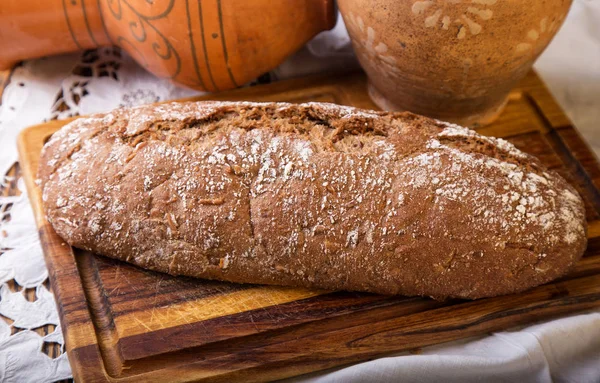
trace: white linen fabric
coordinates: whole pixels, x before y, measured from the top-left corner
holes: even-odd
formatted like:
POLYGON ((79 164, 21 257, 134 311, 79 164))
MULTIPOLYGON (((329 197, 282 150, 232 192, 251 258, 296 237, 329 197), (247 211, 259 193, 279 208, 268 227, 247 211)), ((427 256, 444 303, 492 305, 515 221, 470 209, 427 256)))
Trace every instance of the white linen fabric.
MULTIPOLYGON (((404 353, 344 368, 291 379, 290 382, 537 382, 600 382, 600 310, 487 336, 425 348, 418 354, 404 353)), ((106 111, 120 107, 191 96, 199 93, 152 77, 118 48, 102 48, 97 50, 27 61, 14 70, 0 104, 0 188, 15 180, 5 175, 17 162, 16 137, 22 128, 49 120, 106 111)), ((52 295, 43 285, 48 277, 32 213, 23 183, 18 180, 19 196, 0 197, 0 315, 9 320, 0 319, 0 382, 50 382, 71 377, 66 353, 53 360, 42 352, 44 341, 65 344, 59 327, 45 338, 31 330, 47 324, 60 324, 52 295), (24 288, 35 288, 36 298, 32 303, 25 298, 22 291, 12 292, 5 283, 12 280, 24 288)), ((557 99, 595 150, 600 154, 600 131, 596 126, 600 118, 600 26, 600 0, 576 0, 564 27, 536 66, 557 99)), ((318 35, 303 49, 256 82, 273 81, 322 71, 341 70, 357 67, 341 17, 335 29, 318 35)))
POLYGON ((600 313, 595 312, 556 320, 529 327, 516 331, 495 333, 485 337, 449 343, 425 348, 417 355, 404 353, 391 357, 382 358, 334 371, 330 371, 286 380, 287 383, 367 383, 388 382, 417 383, 453 383, 476 382, 494 383, 531 382, 558 382, 591 383, 600 382, 600 313))

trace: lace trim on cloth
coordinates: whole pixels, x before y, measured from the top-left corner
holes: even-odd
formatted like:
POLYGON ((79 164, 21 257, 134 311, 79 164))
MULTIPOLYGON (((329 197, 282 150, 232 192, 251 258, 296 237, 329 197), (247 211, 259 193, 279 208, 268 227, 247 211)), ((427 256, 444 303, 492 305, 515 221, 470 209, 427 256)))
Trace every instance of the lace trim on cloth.
POLYGON ((45 266, 32 211, 28 202, 23 182, 13 176, 4 176, 0 182, 0 188, 3 192, 0 198, 0 368, 0 381, 7 382, 44 381, 54 381, 70 377, 71 373, 67 358, 64 352, 64 343, 53 295, 46 287, 48 273, 45 266), (58 356, 54 359, 46 353, 58 356))

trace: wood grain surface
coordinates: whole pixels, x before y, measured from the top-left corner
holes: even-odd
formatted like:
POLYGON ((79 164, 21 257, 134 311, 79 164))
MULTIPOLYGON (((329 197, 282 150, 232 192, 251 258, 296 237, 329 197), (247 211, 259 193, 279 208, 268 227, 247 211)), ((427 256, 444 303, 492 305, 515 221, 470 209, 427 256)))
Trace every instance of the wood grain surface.
MULTIPOLYGON (((535 74, 531 73, 513 92, 506 110, 494 124, 478 129, 481 133, 506 138, 521 149, 537 156, 549 167, 558 171, 579 190, 585 201, 589 226, 589 248, 584 258, 567 278, 519 294, 476 301, 438 301, 422 298, 390 297, 359 293, 319 291, 293 288, 240 285, 175 277, 143 270, 130 265, 69 247, 54 232, 45 219, 41 207, 41 193, 34 180, 43 141, 68 121, 54 121, 26 129, 19 138, 21 165, 35 214, 61 319, 68 354, 76 382, 200 381, 221 382, 274 380, 364 360, 391 353, 483 334, 600 306, 600 167, 597 160, 535 74)), ((366 79, 362 73, 340 77, 324 76, 298 79, 211 95, 197 99, 272 101, 324 101, 375 109, 366 92, 366 79)))

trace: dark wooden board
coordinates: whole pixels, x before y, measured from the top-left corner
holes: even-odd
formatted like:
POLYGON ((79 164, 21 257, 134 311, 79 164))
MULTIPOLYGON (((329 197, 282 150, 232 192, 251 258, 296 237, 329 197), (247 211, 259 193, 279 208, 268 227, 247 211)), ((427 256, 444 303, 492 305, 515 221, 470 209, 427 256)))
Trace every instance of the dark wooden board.
MULTIPOLYGON (((473 336, 600 306, 600 167, 597 160, 535 74, 531 73, 512 93, 506 110, 494 124, 478 129, 481 133, 506 138, 521 149, 537 156, 549 167, 558 171, 579 190, 585 200, 589 225, 589 247, 585 257, 569 277, 520 294, 476 301, 458 301, 438 302, 423 298, 390 297, 367 294, 232 284, 173 277, 143 270, 130 265, 68 247, 54 232, 42 215, 40 190, 34 183, 42 142, 68 121, 54 121, 26 129, 19 138, 21 164, 39 229, 63 327, 68 355, 76 381, 100 381, 123 382, 158 381, 184 382, 191 381, 264 381, 288 377, 363 360, 386 354, 473 336)), ((362 73, 340 77, 324 76, 299 79, 231 91, 197 99, 274 101, 324 101, 375 109, 366 92, 366 79, 362 73)))

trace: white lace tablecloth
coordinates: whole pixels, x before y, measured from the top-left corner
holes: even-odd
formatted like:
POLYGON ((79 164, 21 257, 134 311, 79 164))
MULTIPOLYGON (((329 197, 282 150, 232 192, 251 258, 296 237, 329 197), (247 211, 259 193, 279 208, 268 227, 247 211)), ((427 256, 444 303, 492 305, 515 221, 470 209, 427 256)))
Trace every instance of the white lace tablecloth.
MULTIPOLYGON (((515 382, 600 382, 600 311, 594 311, 489 336, 425 348, 417 355, 405 353, 344 368, 292 379, 289 381, 332 382, 515 382)), ((103 48, 98 50, 28 61, 14 70, 0 105, 0 184, 6 186, 13 179, 4 176, 17 161, 16 138, 22 128, 45 121, 110 110, 114 108, 190 96, 198 93, 155 78, 144 71, 123 52, 115 48, 103 48)), ((0 382, 51 382, 71 377, 66 353, 53 360, 42 352, 43 343, 65 344, 59 327, 44 338, 32 330, 47 324, 60 324, 53 297, 44 285, 48 276, 32 214, 23 183, 19 181, 20 196, 0 198, 0 316, 0 382), (24 295, 25 288, 35 288, 35 301, 27 300, 24 295), (7 284, 11 280, 24 289, 13 292, 7 284)), ((564 27, 536 66, 556 98, 596 152, 600 153, 600 38, 600 0, 576 0, 564 27)), ((344 26, 341 20, 334 30, 319 35, 302 50, 275 70, 261 77, 258 82, 272 81, 334 68, 356 66, 344 26)))

